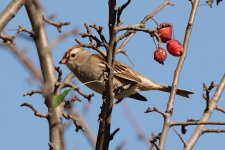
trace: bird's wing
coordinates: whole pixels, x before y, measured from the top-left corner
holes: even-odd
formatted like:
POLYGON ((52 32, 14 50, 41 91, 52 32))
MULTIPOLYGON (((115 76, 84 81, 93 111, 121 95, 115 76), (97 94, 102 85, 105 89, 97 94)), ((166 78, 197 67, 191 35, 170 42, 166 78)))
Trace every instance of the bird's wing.
MULTIPOLYGON (((124 79, 128 81, 139 83, 143 81, 138 77, 138 73, 132 69, 132 68, 125 64, 119 61, 115 60, 114 64, 113 73, 114 73, 116 78, 124 79)), ((98 59, 99 63, 99 67, 102 67, 102 70, 105 70, 105 65, 106 63, 103 57, 97 54, 93 54, 92 56, 96 59, 98 59)))
POLYGON ((126 65, 121 62, 117 61, 115 61, 114 66, 113 70, 114 69, 115 76, 120 78, 125 79, 130 81, 139 83, 143 81, 138 77, 138 76, 136 72, 137 71, 135 71, 130 67, 126 65))

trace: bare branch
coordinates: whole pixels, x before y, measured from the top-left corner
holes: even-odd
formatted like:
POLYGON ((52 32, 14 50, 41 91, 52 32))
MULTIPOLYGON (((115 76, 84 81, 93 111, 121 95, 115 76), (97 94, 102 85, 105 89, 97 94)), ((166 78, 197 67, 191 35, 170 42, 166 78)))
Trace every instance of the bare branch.
POLYGON ((55 69, 58 73, 58 75, 57 82, 61 82, 62 80, 62 71, 60 67, 58 66, 59 67, 55 67, 55 69))
POLYGON ((223 113, 225 113, 225 109, 219 106, 217 106, 216 109, 217 110, 223 113))
POLYGON ((33 105, 26 103, 22 103, 24 104, 19 105, 23 107, 28 107, 29 108, 33 111, 35 116, 42 118, 48 118, 48 114, 40 113, 36 108, 35 110, 34 106, 31 106, 33 105))
MULTIPOLYGON (((184 52, 182 56, 180 58, 175 71, 174 74, 173 80, 172 87, 170 94, 169 100, 167 105, 166 112, 170 112, 173 110, 175 100, 176 90, 177 92, 177 87, 179 80, 181 72, 182 69, 184 64, 188 49, 188 46, 191 35, 192 30, 196 14, 198 6, 200 0, 195 0, 195 2, 192 8, 189 18, 188 25, 187 23, 186 31, 184 39, 183 48, 184 46, 184 52)), ((169 123, 172 117, 172 114, 169 113, 167 119, 165 119, 162 131, 162 135, 161 136, 159 146, 160 149, 164 149, 169 128, 170 128, 170 123, 169 123)), ((170 1, 167 1, 167 5, 168 3, 170 1)))
POLYGON ((184 126, 193 125, 225 125, 225 122, 215 122, 217 121, 213 122, 201 121, 193 121, 189 122, 170 122, 170 125, 173 126, 181 126, 186 125, 184 126))
POLYGON ((83 43, 77 39, 74 40, 78 43, 78 44, 80 47, 91 48, 95 50, 104 57, 106 56, 105 52, 94 44, 90 44, 92 43, 88 44, 83 43))
POLYGON ((94 93, 88 94, 84 94, 79 87, 71 83, 66 83, 67 87, 71 87, 72 88, 76 91, 82 96, 87 99, 90 104, 91 100, 91 99, 94 95, 94 93))
POLYGON ((126 7, 130 4, 131 0, 128 0, 127 2, 122 5, 122 6, 118 8, 117 13, 117 26, 120 26, 122 23, 121 17, 122 13, 126 7))
POLYGON ((187 143, 186 142, 181 135, 182 134, 178 134, 180 133, 174 128, 173 129, 180 139, 184 145, 185 148, 187 143))
POLYGON ((7 35, 3 35, 1 32, 0 35, 0 39, 2 39, 4 43, 8 44, 11 45, 9 44, 15 45, 15 41, 13 40, 15 40, 15 36, 7 35))
POLYGON ((159 133, 156 137, 154 133, 152 133, 152 136, 150 140, 151 145, 150 150, 154 150, 154 146, 157 150, 160 150, 157 144, 155 143, 160 139, 161 133, 159 133))
POLYGON ((44 21, 56 27, 59 33, 60 32, 61 34, 62 29, 61 31, 62 26, 70 25, 72 23, 68 22, 64 22, 58 21, 60 22, 55 22, 48 18, 43 15, 42 17, 44 21))
POLYGON ((205 128, 202 132, 202 134, 209 133, 225 133, 225 129, 209 129, 205 128))
POLYGON ((82 130, 84 133, 84 129, 80 123, 79 125, 78 118, 73 115, 70 115, 64 112, 63 115, 64 118, 67 119, 71 119, 74 123, 76 127, 76 130, 74 131, 79 132, 77 131, 82 130))
POLYGON ((42 94, 41 90, 32 90, 32 91, 24 93, 23 96, 32 96, 34 94, 42 94))
POLYGON ((105 46, 108 45, 105 37, 103 33, 102 34, 103 27, 102 26, 98 26, 95 24, 91 25, 90 26, 90 27, 95 29, 99 35, 101 40, 102 40, 102 44, 105 46))
POLYGON ((113 131, 110 135, 110 140, 114 140, 113 139, 116 134, 120 129, 121 128, 117 128, 117 129, 113 131))
POLYGON ((146 111, 144 113, 156 112, 159 113, 164 117, 166 117, 168 115, 155 107, 151 108, 152 107, 148 107, 146 111))
POLYGON ((32 26, 32 30, 35 32, 34 39, 37 49, 39 57, 41 67, 44 80, 44 83, 42 93, 45 99, 45 102, 48 108, 49 120, 48 118, 49 128, 49 140, 54 146, 54 150, 63 150, 65 149, 64 142, 64 129, 62 119, 62 114, 64 110, 63 105, 59 105, 56 110, 52 103, 53 101, 53 97, 59 93, 59 90, 57 93, 53 93, 54 85, 57 80, 56 78, 54 65, 53 60, 52 51, 48 41, 48 37, 45 28, 42 16, 41 8, 34 4, 32 0, 27 0, 25 6, 26 10, 30 20, 32 26))
MULTIPOLYGON (((210 100, 208 108, 208 111, 203 114, 200 120, 200 122, 207 122, 210 118, 212 114, 213 111, 217 108, 218 102, 225 87, 225 74, 224 74, 213 96, 210 100)), ((187 144, 187 146, 185 150, 189 150, 192 149, 195 144, 202 134, 203 131, 205 127, 204 125, 199 125, 196 129, 195 131, 191 137, 187 144)))
MULTIPOLYGON (((144 24, 150 19, 160 12, 166 5, 173 4, 169 1, 171 0, 165 0, 161 5, 150 14, 144 17, 144 18, 141 22, 140 20, 140 24, 144 24)), ((132 31, 129 31, 125 32, 123 36, 124 36, 123 38, 122 36, 118 39, 122 40, 125 36, 126 38, 127 37, 119 47, 118 49, 123 49, 125 46, 135 34, 136 32, 137 31, 131 32, 132 31)))
POLYGON ((3 11, 3 12, 0 13, 0 34, 2 31, 8 23, 16 14, 24 4, 25 4, 26 0, 12 0, 8 5, 3 11))
POLYGON ((18 26, 17 34, 21 33, 19 32, 24 32, 28 33, 30 37, 33 37, 35 33, 33 33, 35 32, 27 28, 20 26, 18 26))

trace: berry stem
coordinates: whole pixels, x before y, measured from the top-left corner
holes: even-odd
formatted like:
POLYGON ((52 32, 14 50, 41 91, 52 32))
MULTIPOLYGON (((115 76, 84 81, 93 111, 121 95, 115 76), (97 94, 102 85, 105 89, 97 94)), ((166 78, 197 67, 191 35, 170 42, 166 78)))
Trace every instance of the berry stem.
POLYGON ((152 17, 151 19, 154 21, 157 26, 159 26, 156 20, 152 17))

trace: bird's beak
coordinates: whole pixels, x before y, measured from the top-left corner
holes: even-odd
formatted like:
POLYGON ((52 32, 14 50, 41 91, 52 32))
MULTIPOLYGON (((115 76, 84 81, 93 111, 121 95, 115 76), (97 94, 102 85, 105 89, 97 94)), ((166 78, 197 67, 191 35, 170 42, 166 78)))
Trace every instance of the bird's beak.
POLYGON ((58 63, 61 64, 67 64, 67 59, 66 58, 62 58, 62 60, 58 63))

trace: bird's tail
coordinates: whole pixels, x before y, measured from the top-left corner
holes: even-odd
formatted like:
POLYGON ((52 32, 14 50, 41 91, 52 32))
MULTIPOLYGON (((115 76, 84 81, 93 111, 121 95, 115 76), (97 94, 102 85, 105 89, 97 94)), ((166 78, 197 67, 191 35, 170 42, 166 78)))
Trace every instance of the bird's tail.
MULTIPOLYGON (((158 82, 153 81, 148 79, 145 79, 145 82, 143 82, 148 84, 144 84, 142 87, 142 90, 158 90, 170 93, 172 88, 173 87, 162 84, 158 82)), ((176 94, 184 97, 189 98, 190 93, 191 94, 195 94, 192 92, 184 89, 180 89, 178 88, 176 92, 176 94)))
MULTIPOLYGON (((176 92, 176 94, 184 97, 189 98, 190 93, 191 94, 195 94, 193 92, 183 89, 178 88, 176 92)), ((164 88, 160 89, 159 90, 170 93, 172 88, 171 86, 165 86, 164 88)))

